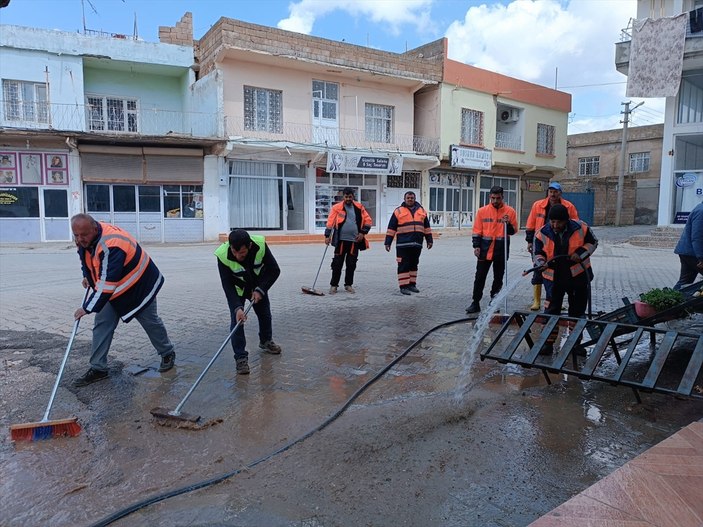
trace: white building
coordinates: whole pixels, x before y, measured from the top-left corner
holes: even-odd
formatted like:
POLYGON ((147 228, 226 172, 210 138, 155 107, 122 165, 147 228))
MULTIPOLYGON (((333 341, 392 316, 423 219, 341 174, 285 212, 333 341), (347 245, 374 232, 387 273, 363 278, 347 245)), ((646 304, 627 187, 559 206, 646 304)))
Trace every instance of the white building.
POLYGON ((616 68, 628 76, 628 95, 644 97, 666 97, 665 121, 664 126, 658 216, 658 225, 684 224, 688 213, 703 200, 703 26, 703 0, 637 0, 637 20, 629 22, 624 41, 616 44, 616 68), (647 48, 655 51, 647 57, 647 48))

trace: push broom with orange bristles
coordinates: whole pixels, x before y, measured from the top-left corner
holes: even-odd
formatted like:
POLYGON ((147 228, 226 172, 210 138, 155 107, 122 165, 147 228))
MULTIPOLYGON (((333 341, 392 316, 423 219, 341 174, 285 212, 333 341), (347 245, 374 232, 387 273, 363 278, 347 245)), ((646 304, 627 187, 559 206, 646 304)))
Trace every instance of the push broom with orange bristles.
MULTIPOLYGON (((53 403, 78 327, 80 319, 76 319, 74 323, 72 332, 51 394, 50 399, 43 417, 40 421, 27 423, 17 424, 10 426, 11 438, 14 441, 34 441, 68 436, 73 437, 78 435, 81 431, 81 427, 76 417, 66 419, 54 420, 49 420, 49 416, 53 403)), ((89 290, 87 288, 84 302, 88 294, 89 290)))

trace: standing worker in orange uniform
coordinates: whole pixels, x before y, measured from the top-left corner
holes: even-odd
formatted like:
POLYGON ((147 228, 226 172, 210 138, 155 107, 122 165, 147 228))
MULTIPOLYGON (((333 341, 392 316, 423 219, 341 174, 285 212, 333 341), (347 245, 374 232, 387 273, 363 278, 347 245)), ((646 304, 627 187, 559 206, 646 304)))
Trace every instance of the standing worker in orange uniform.
POLYGON ((369 248, 369 243, 365 236, 370 230, 373 224, 372 219, 362 204, 354 200, 354 190, 350 187, 345 187, 343 191, 343 201, 332 206, 328 217, 324 234, 326 245, 332 244, 335 249, 331 266, 332 274, 329 293, 336 294, 341 276, 342 268, 346 260, 346 267, 344 283, 344 289, 349 293, 355 293, 353 286, 354 277, 359 251, 369 248))
MULTIPOLYGON (((532 206, 526 225, 526 232, 527 250, 533 256, 533 244, 535 235, 547 222, 548 215, 551 207, 557 204, 563 205, 567 210, 569 219, 579 221, 578 213, 574 205, 570 202, 562 197, 562 188, 560 184, 556 182, 549 183, 547 197, 541 200, 536 201, 532 206)), ((533 286, 533 294, 534 300, 529 310, 538 311, 540 307, 542 287, 544 283, 545 291, 545 308, 547 308, 551 299, 551 281, 544 282, 541 272, 537 271, 533 273, 531 283, 533 286)))
POLYGON ((415 192, 409 191, 404 194, 404 202, 396 208, 390 218, 384 243, 386 251, 390 251, 393 238, 397 236, 396 245, 396 253, 398 280, 401 294, 408 295, 421 292, 416 286, 419 260, 424 240, 429 251, 433 245, 433 237, 427 213, 420 203, 416 201, 415 192))
POLYGON ((492 186, 489 195, 490 203, 478 209, 473 223, 472 240, 474 255, 478 258, 474 283, 472 301, 466 310, 467 314, 480 312, 480 303, 489 269, 493 265, 493 281, 490 293, 492 299, 502 288, 506 262, 509 255, 509 237, 506 244, 505 235, 506 227, 508 236, 515 234, 518 229, 516 210, 504 203, 503 198, 504 189, 499 186, 492 186), (507 244, 508 254, 504 253, 507 244))

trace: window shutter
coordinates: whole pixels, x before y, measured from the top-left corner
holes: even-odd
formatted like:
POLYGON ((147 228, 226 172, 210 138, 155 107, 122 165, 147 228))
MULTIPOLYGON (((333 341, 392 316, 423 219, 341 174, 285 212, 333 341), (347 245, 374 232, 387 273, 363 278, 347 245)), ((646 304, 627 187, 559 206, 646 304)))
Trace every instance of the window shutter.
POLYGON ((120 182, 139 183, 143 182, 143 156, 87 153, 82 153, 81 157, 82 177, 84 182, 120 182))
POLYGON ((185 184, 185 183, 202 185, 204 177, 203 174, 203 157, 181 156, 146 155, 147 179, 147 183, 164 183, 168 184, 175 183, 185 184))

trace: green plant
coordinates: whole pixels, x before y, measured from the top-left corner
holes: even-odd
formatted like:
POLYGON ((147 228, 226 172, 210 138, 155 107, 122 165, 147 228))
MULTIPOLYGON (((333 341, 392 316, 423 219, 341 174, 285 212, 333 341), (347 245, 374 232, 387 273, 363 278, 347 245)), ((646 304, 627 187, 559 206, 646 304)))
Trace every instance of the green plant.
POLYGON ((682 303, 685 299, 682 293, 667 287, 665 288, 656 288, 644 293, 640 293, 640 301, 650 305, 658 312, 668 309, 682 303))

